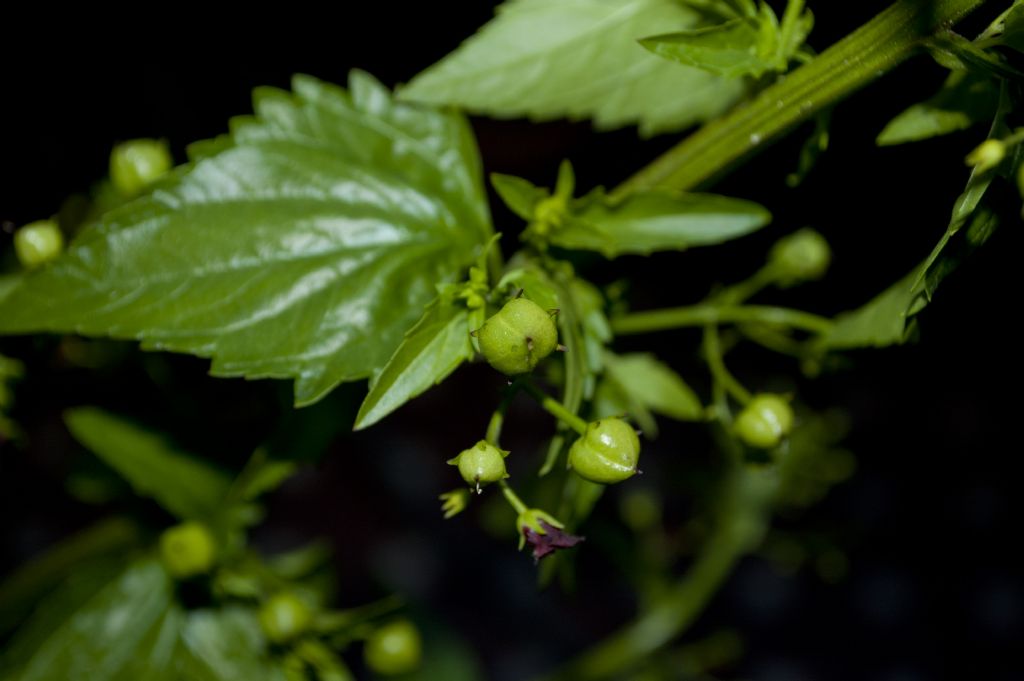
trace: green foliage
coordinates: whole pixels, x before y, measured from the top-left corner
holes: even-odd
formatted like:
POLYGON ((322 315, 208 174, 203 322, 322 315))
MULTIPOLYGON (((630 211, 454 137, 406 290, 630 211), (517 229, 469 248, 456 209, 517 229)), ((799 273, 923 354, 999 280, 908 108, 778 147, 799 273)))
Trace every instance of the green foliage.
POLYGON ((212 372, 219 376, 294 377, 298 404, 313 403, 340 382, 365 377, 385 365, 440 283, 453 280, 491 234, 475 146, 462 118, 397 103, 374 79, 355 71, 348 92, 305 76, 294 79, 294 94, 263 88, 254 95, 255 116, 234 120, 230 137, 199 147, 195 163, 181 169, 157 191, 114 210, 86 229, 52 266, 30 274, 0 302, 0 333, 55 331, 140 339, 146 348, 186 352, 213 358, 212 372))
POLYGON ((948 134, 969 128, 980 123, 990 121, 994 115, 998 104, 998 86, 989 78, 974 71, 960 70, 952 73, 937 93, 926 101, 913 105, 890 121, 878 136, 877 143, 884 146, 906 143, 948 134))
POLYGON ((119 418, 94 408, 80 408, 66 412, 65 421, 73 436, 115 470, 130 483, 137 494, 152 498, 169 512, 182 519, 208 519, 218 514, 229 487, 229 479, 219 471, 170 447, 160 438, 119 418))
POLYGON ((639 43, 659 56, 727 78, 746 76, 757 78, 769 72, 784 72, 802 47, 813 26, 813 17, 809 11, 803 11, 803 0, 790 0, 781 23, 774 11, 764 2, 757 9, 752 2, 743 2, 741 11, 730 10, 726 12, 726 20, 715 25, 644 38, 639 43))
POLYGON ((634 353, 619 355, 605 350, 603 357, 605 376, 598 390, 596 411, 598 416, 611 416, 617 414, 627 413, 636 419, 646 436, 656 436, 657 428, 653 413, 683 421, 696 421, 704 418, 704 409, 697 395, 675 371, 649 353, 634 353))
POLYGON ((472 358, 475 352, 470 339, 471 325, 469 311, 446 296, 441 296, 429 304, 424 315, 409 332, 382 370, 371 380, 369 392, 356 417, 355 429, 369 427, 405 403, 443 380, 463 362, 472 358))
POLYGON ((717 245, 756 231, 770 222, 771 214, 763 207, 750 201, 709 194, 673 194, 665 192, 634 192, 621 199, 611 199, 601 187, 576 200, 571 200, 572 183, 564 180, 562 172, 554 195, 522 179, 498 174, 490 176, 498 192, 511 209, 530 222, 524 239, 571 249, 598 251, 610 259, 627 254, 646 255, 656 251, 683 250, 691 247, 717 245))
POLYGON ((636 41, 657 32, 693 28, 701 18, 697 12, 673 0, 628 0, 618 3, 589 0, 550 2, 546 0, 512 0, 499 7, 495 18, 449 56, 416 77, 400 93, 400 97, 421 102, 452 105, 501 118, 520 117, 542 120, 565 117, 592 119, 597 128, 608 129, 637 123, 644 135, 680 129, 715 116, 737 101, 744 91, 743 83, 717 77, 698 69, 670 63, 646 52, 636 41), (664 97, 668 93, 687 93, 686 97, 664 97))

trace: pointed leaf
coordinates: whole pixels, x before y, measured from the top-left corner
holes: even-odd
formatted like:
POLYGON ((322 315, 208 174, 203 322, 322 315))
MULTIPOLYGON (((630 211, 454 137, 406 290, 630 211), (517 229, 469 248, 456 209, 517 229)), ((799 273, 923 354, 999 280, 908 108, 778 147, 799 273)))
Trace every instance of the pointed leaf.
POLYGON ((536 186, 524 179, 518 177, 496 173, 491 173, 490 178, 491 182, 501 199, 512 211, 525 220, 529 221, 534 219, 534 208, 538 202, 549 196, 549 192, 545 189, 536 186))
POLYGON ((696 394, 675 371, 650 354, 642 353, 634 353, 623 355, 606 352, 604 356, 605 369, 610 379, 621 388, 630 401, 644 406, 654 412, 677 420, 690 421, 704 419, 704 409, 696 394))
POLYGON ((112 211, 80 235, 59 260, 30 274, 0 301, 0 333, 69 332, 143 340, 145 348, 185 352, 212 358, 215 376, 294 377, 297 404, 313 403, 342 381, 366 377, 385 364, 440 282, 453 280, 491 234, 476 148, 468 127, 460 117, 394 102, 389 92, 365 74, 352 73, 349 92, 308 77, 295 77, 293 93, 261 88, 254 95, 256 116, 233 120, 230 140, 208 146, 195 163, 179 170, 151 194, 112 211))
POLYGON ((641 45, 660 57, 728 78, 736 78, 747 75, 758 77, 773 69, 773 65, 758 55, 759 26, 755 21, 745 18, 738 18, 713 26, 653 36, 640 40, 641 45))
POLYGON ((469 312, 464 306, 439 298, 431 303, 424 315, 410 331, 387 364, 375 378, 356 418, 355 426, 357 430, 372 425, 408 401, 445 379, 464 361, 472 359, 474 352, 470 337, 469 312))
POLYGON ((685 194, 676 196, 658 192, 632 194, 621 202, 613 203, 599 193, 582 200, 584 207, 574 212, 573 218, 551 235, 551 243, 567 248, 598 251, 610 258, 625 254, 645 254, 662 250, 681 250, 691 247, 718 244, 753 232, 769 223, 772 216, 764 207, 752 202, 709 194, 685 194))
POLYGON ((95 408, 80 408, 65 412, 65 421, 73 436, 126 479, 139 495, 150 497, 175 516, 185 519, 208 519, 219 511, 230 484, 228 478, 218 471, 193 458, 174 450, 159 437, 119 418, 95 408))
POLYGON ((496 17, 445 59, 424 71, 399 93, 399 97, 423 102, 454 105, 476 113, 508 117, 592 119, 597 128, 606 129, 639 123, 642 135, 680 129, 718 115, 745 93, 742 83, 669 62, 647 52, 636 41, 651 34, 694 28, 702 15, 675 0, 515 0, 499 6, 496 17))
POLYGON ((912 287, 921 269, 917 268, 860 308, 838 315, 831 329, 822 340, 823 345, 830 349, 846 349, 864 347, 880 347, 904 343, 910 336, 908 326, 908 310, 914 298, 912 287))
POLYGON ((876 143, 881 146, 896 145, 948 134, 969 128, 978 123, 991 120, 996 111, 998 103, 998 88, 991 78, 973 71, 956 71, 949 76, 939 91, 926 101, 913 105, 890 121, 878 136, 876 143))

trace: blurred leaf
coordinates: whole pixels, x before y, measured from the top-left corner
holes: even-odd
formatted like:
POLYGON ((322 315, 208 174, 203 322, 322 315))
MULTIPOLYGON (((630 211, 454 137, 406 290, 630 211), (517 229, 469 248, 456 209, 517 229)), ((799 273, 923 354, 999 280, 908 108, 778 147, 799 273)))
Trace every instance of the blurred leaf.
POLYGON ((698 397, 676 372, 649 353, 636 353, 618 355, 606 350, 604 357, 604 366, 609 378, 621 389, 631 404, 637 404, 654 412, 678 420, 689 421, 704 420, 704 409, 698 397))
POLYGON ((117 209, 83 231, 58 261, 30 273, 0 303, 0 333, 68 332, 142 340, 145 348, 191 353, 213 359, 213 375, 294 378, 297 404, 313 403, 341 382, 366 377, 384 365, 441 282, 453 280, 491 233, 476 148, 470 130, 461 117, 394 102, 388 91, 366 74, 352 72, 349 92, 302 75, 293 79, 294 94, 264 87, 254 93, 255 116, 233 119, 230 139, 176 172, 150 194, 117 209))
POLYGON ((506 2, 497 9, 496 17, 444 59, 417 76, 399 92, 399 97, 428 103, 454 105, 470 111, 506 118, 523 117, 544 120, 565 117, 574 119, 591 118, 599 130, 639 123, 643 136, 683 128, 719 115, 744 94, 744 84, 660 59, 644 50, 636 41, 652 33, 694 28, 701 14, 673 0, 624 0, 618 3, 599 0, 520 0, 506 2), (683 92, 686 96, 665 96, 683 92))
POLYGON ((218 471, 169 447, 160 437, 139 428, 119 418, 94 408, 79 408, 65 412, 65 422, 75 438, 123 476, 139 495, 152 498, 169 512, 182 519, 208 519, 219 512, 229 487, 229 479, 218 471))
POLYGON ((760 10, 752 14, 747 12, 715 25, 654 36, 640 40, 642 45, 661 57, 729 78, 744 76, 760 77, 770 71, 784 72, 813 27, 813 17, 810 12, 803 12, 803 0, 789 0, 781 28, 775 12, 765 3, 760 4, 760 10))
POLYGON ((1024 52, 1024 5, 1016 4, 1009 12, 1005 18, 1004 23, 1004 28, 1002 36, 1002 43, 1020 52, 1024 52))
POLYGON ((430 303, 421 319, 412 328, 383 369, 371 380, 369 392, 356 417, 355 430, 363 429, 375 423, 410 400, 443 381, 463 362, 474 357, 470 334, 468 309, 444 295, 430 303))
POLYGON ((331 547, 327 542, 315 541, 293 550, 271 556, 266 559, 267 568, 283 579, 290 580, 296 580, 306 576, 329 563, 332 553, 331 547))
POLYGON ((908 325, 908 310, 914 297, 911 291, 913 284, 921 270, 920 266, 860 308, 838 315, 832 328, 822 339, 823 346, 832 349, 842 349, 862 347, 879 347, 904 343, 911 335, 912 330, 908 325))
POLYGON ((6 633, 40 602, 44 595, 56 587, 73 571, 81 569, 87 562, 101 556, 120 552, 138 542, 138 530, 134 523, 122 518, 113 518, 99 523, 59 542, 40 555, 23 564, 0 584, 0 635, 6 633))
POLYGON ((502 200, 511 210, 524 220, 529 221, 534 220, 534 208, 538 202, 549 196, 549 192, 545 189, 536 186, 524 179, 518 177, 496 173, 492 173, 490 177, 491 183, 502 200))
POLYGON ((1002 59, 997 52, 988 50, 950 30, 946 30, 929 37, 925 43, 933 58, 941 65, 954 70, 972 69, 991 76, 1009 79, 1024 80, 1024 74, 1002 59))
POLYGON ((64 681, 68 679, 88 679, 92 681, 151 679, 169 679, 176 678, 168 673, 174 655, 177 633, 169 615, 172 599, 172 584, 162 566, 156 560, 144 560, 130 566, 117 578, 83 604, 61 624, 50 631, 21 669, 5 678, 14 681, 64 681))
POLYGON ((625 254, 646 254, 661 250, 681 250, 691 247, 718 244, 753 232, 769 223, 772 217, 764 207, 752 202, 710 194, 692 194, 672 195, 660 192, 634 193, 620 202, 612 202, 600 190, 579 201, 571 219, 550 235, 551 243, 565 248, 598 251, 610 258, 625 254))
POLYGON ((276 489, 295 473, 297 465, 294 461, 277 460, 270 458, 265 449, 259 447, 253 454, 242 471, 234 481, 228 494, 229 500, 233 502, 245 502, 252 501, 264 494, 276 489))
POLYGON ((528 267, 509 269, 499 282, 496 288, 501 289, 507 286, 511 286, 524 291, 525 296, 546 310, 559 309, 561 305, 557 289, 546 275, 536 268, 528 267))
POLYGON ((963 130, 982 122, 991 121, 998 107, 998 86, 988 77, 973 71, 954 71, 947 79, 939 91, 926 101, 913 105, 890 121, 879 135, 876 141, 881 147, 922 140, 963 130))
POLYGON ((277 663, 273 662, 266 653, 266 644, 254 610, 237 606, 229 606, 216 610, 200 610, 189 613, 180 634, 181 640, 190 657, 189 678, 217 681, 283 681, 284 677, 277 663))

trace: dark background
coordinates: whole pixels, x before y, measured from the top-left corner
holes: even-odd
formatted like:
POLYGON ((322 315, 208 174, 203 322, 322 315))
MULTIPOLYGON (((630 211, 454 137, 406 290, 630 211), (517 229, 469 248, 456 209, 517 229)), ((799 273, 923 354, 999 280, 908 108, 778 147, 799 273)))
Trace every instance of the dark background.
MULTIPOLYGON (((821 537, 847 558, 846 578, 831 584, 808 565, 789 575, 765 557, 746 558, 698 624, 697 634, 733 627, 744 637, 745 655, 721 676, 772 681, 815 679, 1021 679, 1024 635, 1024 574, 1020 557, 1018 347, 1015 260, 1021 250, 1020 221, 1011 222, 943 286, 921 320, 921 342, 908 347, 852 354, 848 367, 797 387, 813 407, 843 406, 854 421, 845 445, 857 455, 858 474, 802 516, 779 524, 792 537, 821 537)), ((501 382, 485 367, 472 366, 368 433, 345 434, 363 386, 345 386, 312 410, 288 415, 289 385, 210 380, 203 360, 142 354, 120 344, 101 344, 102 367, 92 372, 68 362, 61 340, 0 339, 0 351, 29 361, 29 379, 18 386, 16 416, 31 437, 27 450, 0 444, 0 574, 56 539, 110 511, 69 498, 63 486, 86 459, 62 429, 60 411, 70 405, 96 403, 170 433, 185 447, 235 467, 267 437, 316 463, 272 498, 270 518, 255 539, 269 550, 292 547, 313 536, 329 535, 338 553, 341 605, 354 605, 391 590, 405 592, 419 612, 463 635, 490 679, 513 681, 553 666, 629 619, 634 606, 615 562, 595 544, 582 558, 577 591, 536 591, 533 564, 506 538, 492 538, 472 516, 441 522, 435 496, 455 482, 443 461, 481 433, 501 382)), ((57 30, 48 23, 5 20, 1 28, 7 53, 0 68, 0 151, 4 177, 0 220, 17 225, 55 213, 67 194, 85 191, 104 174, 111 144, 135 137, 165 137, 180 160, 186 143, 223 133, 227 116, 249 112, 249 91, 256 85, 286 86, 295 71, 342 83, 350 67, 366 69, 389 85, 402 82, 447 53, 491 15, 490 5, 411 3, 406 6, 366 5, 328 18, 296 4, 286 15, 222 23, 192 15, 143 21, 123 16, 98 28, 57 30)), ((891 116, 935 90, 944 73, 922 56, 837 107, 833 120, 831 150, 799 190, 786 189, 782 178, 795 167, 801 133, 779 143, 716 186, 715 190, 764 202, 777 217, 771 229, 726 248, 589 265, 586 273, 601 282, 632 276, 637 307, 693 302, 716 281, 738 280, 757 267, 774 238, 806 223, 820 229, 835 247, 834 267, 823 282, 777 299, 827 315, 860 304, 911 269, 940 236, 968 173, 961 159, 981 139, 982 129, 907 148, 875 149, 872 139, 891 116)), ((475 121, 485 167, 550 184, 561 157, 574 161, 582 189, 621 180, 675 140, 670 135, 639 143, 633 130, 595 135, 586 124, 475 121)), ((820 50, 874 14, 885 2, 810 3, 819 19, 810 43, 820 50)), ((731 358, 731 367, 753 387, 798 368, 765 352, 744 351, 731 358)), ((700 386, 696 335, 668 332, 649 341, 700 386)), ((512 413, 511 448, 539 442, 548 421, 527 404, 512 413)), ((668 425, 646 456, 707 445, 696 428, 668 425)), ((593 531, 616 526, 616 490, 599 507, 593 531)), ((507 212, 495 205, 496 221, 506 233, 519 227, 507 212)), ((649 474, 642 484, 664 491, 671 487, 649 474)), ((0 232, 0 253, 9 249, 10 235, 0 232)), ((678 500, 665 498, 668 517, 678 500)))

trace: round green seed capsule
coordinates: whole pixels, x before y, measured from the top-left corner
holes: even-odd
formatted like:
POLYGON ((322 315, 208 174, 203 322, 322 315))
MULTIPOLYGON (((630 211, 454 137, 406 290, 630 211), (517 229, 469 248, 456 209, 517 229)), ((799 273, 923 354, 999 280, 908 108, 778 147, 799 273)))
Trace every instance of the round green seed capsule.
POLYGON ((569 454, 569 464, 581 477, 596 483, 611 484, 623 481, 636 474, 640 447, 639 439, 636 432, 630 424, 618 418, 605 418, 588 424, 584 434, 572 444, 569 454))
POLYGON ((35 268, 58 257, 63 250, 64 244, 63 234, 55 221, 49 220, 41 220, 24 226, 17 231, 14 236, 14 245, 16 254, 20 263, 26 268, 35 268))
POLYGON ((508 477, 505 465, 504 459, 508 452, 500 449, 485 440, 481 440, 472 447, 463 451, 456 457, 448 461, 449 464, 457 466, 460 473, 465 481, 479 490, 481 486, 493 483, 508 477))
POLYGON ((762 449, 769 449, 777 446, 792 429, 794 421, 794 414, 788 402, 782 396, 766 393, 754 396, 737 417, 735 424, 737 434, 749 446, 762 449))
POLYGON ((134 196, 165 174, 174 164, 166 144, 162 141, 150 139, 136 139, 114 146, 110 159, 110 174, 111 180, 118 192, 125 196, 134 196))
POLYGON ((313 614, 309 606, 294 594, 287 592, 280 592, 267 600, 260 608, 258 617, 262 629, 268 640, 279 645, 293 640, 307 631, 313 621, 313 614))
POLYGON ((169 573, 176 578, 185 579, 209 572, 215 563, 217 550, 216 540, 210 530, 204 524, 189 521, 168 529, 161 535, 159 542, 161 558, 169 573))
POLYGON ((548 356, 557 347, 557 328, 550 314, 535 303, 525 298, 518 298, 510 301, 498 312, 487 320, 476 333, 481 352, 488 363, 497 370, 507 375, 519 375, 532 371, 539 361, 548 356))
POLYGON ((372 671, 382 675, 396 675, 411 672, 419 666, 422 653, 422 644, 419 632, 415 625, 409 621, 403 619, 391 622, 376 629, 366 640, 364 654, 366 664, 372 671))
POLYGON ((821 234, 811 228, 803 228, 781 239, 770 249, 769 260, 777 274, 780 286, 790 286, 807 281, 817 280, 825 275, 831 260, 831 250, 828 243, 821 234))

